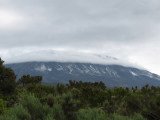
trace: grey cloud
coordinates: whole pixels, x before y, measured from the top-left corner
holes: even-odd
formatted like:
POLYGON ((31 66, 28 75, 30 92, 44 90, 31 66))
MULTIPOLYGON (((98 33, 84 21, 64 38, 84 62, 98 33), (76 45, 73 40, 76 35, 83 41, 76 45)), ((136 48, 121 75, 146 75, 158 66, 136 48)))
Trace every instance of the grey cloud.
POLYGON ((85 50, 93 51, 98 53, 103 51, 107 53, 122 57, 126 56, 127 59, 131 57, 135 50, 140 48, 136 46, 143 46, 143 44, 150 44, 150 40, 157 44, 151 48, 159 47, 159 42, 160 18, 160 0, 94 0, 44 0, 13 0, 0 0, 0 9, 10 10, 18 14, 24 18, 21 23, 17 23, 11 28, 5 28, 7 29, 0 28, 0 56, 3 50, 10 51, 17 48, 22 49, 24 52, 23 48, 30 49, 30 47, 43 48, 58 48, 62 49, 78 51, 85 50))
POLYGON ((19 1, 18 2, 12 1, 13 6, 18 11, 22 11, 22 13, 26 14, 30 17, 32 23, 30 27, 23 31, 24 34, 19 34, 20 38, 18 38, 15 32, 11 30, 12 34, 7 37, 13 36, 12 37, 19 39, 31 37, 27 41, 29 42, 33 40, 35 41, 41 39, 47 37, 52 38, 52 40, 48 39, 47 42, 60 41, 70 41, 68 42, 75 41, 81 39, 81 42, 91 41, 111 41, 109 40, 116 41, 135 41, 139 38, 143 38, 140 40, 144 40, 147 37, 151 37, 154 32, 154 27, 157 24, 153 24, 154 20, 153 14, 160 12, 152 9, 155 5, 149 4, 153 2, 147 1, 130 1, 125 0, 125 1, 120 0, 114 1, 108 0, 100 2, 96 0, 92 1, 84 1, 80 2, 76 1, 52 1, 48 0, 44 2, 43 0, 36 1, 38 0, 30 1, 31 0, 25 1, 19 1))

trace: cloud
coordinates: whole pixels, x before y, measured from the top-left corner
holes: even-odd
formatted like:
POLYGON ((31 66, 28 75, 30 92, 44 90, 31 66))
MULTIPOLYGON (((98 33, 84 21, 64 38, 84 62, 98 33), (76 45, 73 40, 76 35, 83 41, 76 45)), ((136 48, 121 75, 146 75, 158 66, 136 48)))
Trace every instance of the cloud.
MULTIPOLYGON (((20 55, 24 57, 28 52, 31 54, 36 52, 38 50, 42 51, 47 49, 80 52, 88 51, 90 53, 99 53, 105 55, 114 56, 131 62, 135 62, 151 70, 160 74, 160 70, 159 72, 158 69, 160 58, 156 56, 160 52, 159 48, 160 42, 159 43, 160 34, 159 36, 160 24, 160 1, 156 0, 114 0, 100 0, 102 1, 94 0, 72 0, 68 1, 62 0, 29 0, 25 1, 19 0, 0 0, 0 11, 3 10, 4 12, 9 11, 8 16, 14 18, 18 15, 20 19, 17 20, 8 27, 0 24, 0 56, 6 60, 4 61, 9 61, 10 58, 20 55)), ((15 61, 19 61, 17 57, 16 57, 15 61)))

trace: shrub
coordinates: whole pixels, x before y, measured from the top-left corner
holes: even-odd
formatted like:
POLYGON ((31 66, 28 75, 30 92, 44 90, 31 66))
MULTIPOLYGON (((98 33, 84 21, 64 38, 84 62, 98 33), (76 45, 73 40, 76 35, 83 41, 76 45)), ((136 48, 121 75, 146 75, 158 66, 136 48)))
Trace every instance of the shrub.
POLYGON ((51 94, 47 94, 49 95, 45 96, 39 100, 43 103, 45 103, 51 107, 53 107, 54 101, 54 96, 51 94))
POLYGON ((107 120, 147 120, 144 118, 143 117, 141 114, 136 114, 131 118, 130 118, 126 116, 122 116, 118 114, 113 114, 109 116, 107 120))
POLYGON ((22 105, 16 105, 8 111, 8 113, 0 117, 0 120, 31 120, 31 117, 27 110, 24 109, 22 105))
POLYGON ((44 117, 44 120, 55 120, 53 117, 48 115, 45 119, 44 117))
POLYGON ((23 95, 21 100, 20 102, 23 106, 26 110, 27 109, 31 116, 32 120, 36 120, 40 119, 38 120, 43 120, 46 116, 50 115, 51 117, 52 113, 52 109, 47 105, 45 105, 43 106, 40 102, 40 100, 33 95, 31 94, 26 94, 24 95, 23 95))
POLYGON ((21 101, 20 101, 24 108, 27 109, 30 114, 31 115, 33 120, 40 119, 44 116, 42 116, 43 114, 43 110, 42 112, 43 107, 39 100, 33 95, 31 94, 27 95, 29 94, 25 94, 24 96, 23 94, 21 101))
POLYGON ((80 109, 77 113, 77 120, 106 120, 106 117, 104 112, 100 109, 94 108, 95 109, 88 108, 90 109, 80 109))
POLYGON ((6 102, 2 99, 0 99, 0 114, 3 114, 6 110, 6 102))
POLYGON ((53 115, 56 120, 65 120, 65 118, 64 113, 60 104, 54 104, 53 109, 53 115))
POLYGON ((79 107, 78 104, 79 106, 79 102, 77 100, 73 99, 71 93, 64 93, 66 94, 62 94, 62 96, 58 96, 55 98, 55 102, 56 102, 62 106, 62 109, 67 120, 75 120, 76 114, 74 114, 78 111, 79 107))
POLYGON ((18 120, 30 120, 31 118, 31 117, 27 110, 22 107, 24 106, 20 105, 16 105, 9 111, 8 115, 10 116, 14 116, 15 115, 18 120))
POLYGON ((53 109, 47 105, 43 105, 39 102, 41 101, 33 95, 31 94, 25 94, 21 96, 20 104, 16 105, 8 111, 8 113, 0 117, 0 120, 54 120, 53 113, 53 109))
POLYGON ((14 115, 11 116, 7 115, 2 115, 4 116, 0 116, 0 120, 18 120, 18 118, 14 115))
POLYGON ((137 113, 138 114, 134 114, 133 119, 134 120, 146 120, 141 114, 137 113))
POLYGON ((133 120, 131 118, 124 116, 122 116, 118 114, 114 114, 110 115, 107 119, 108 120, 133 120))

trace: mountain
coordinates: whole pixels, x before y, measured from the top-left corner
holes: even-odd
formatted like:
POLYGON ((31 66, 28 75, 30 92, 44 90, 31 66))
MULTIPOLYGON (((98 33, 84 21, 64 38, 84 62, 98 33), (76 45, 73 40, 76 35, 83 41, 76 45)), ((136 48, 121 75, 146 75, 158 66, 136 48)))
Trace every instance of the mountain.
POLYGON ((160 76, 159 76, 148 71, 141 67, 123 60, 103 54, 98 54, 83 52, 73 52, 61 51, 57 51, 50 49, 46 50, 38 50, 34 52, 30 52, 26 51, 26 53, 21 55, 15 56, 11 58, 8 58, 5 65, 12 68, 18 76, 19 79, 21 75, 28 74, 36 76, 34 75, 39 75, 43 76, 43 82, 48 84, 55 83, 64 83, 64 84, 68 83, 68 80, 78 80, 94 82, 95 81, 103 81, 106 85, 108 87, 114 87, 118 86, 129 87, 136 86, 141 87, 147 84, 156 86, 160 86, 160 76), (32 62, 32 61, 36 61, 37 62, 32 62), (41 61, 46 61, 44 62, 41 61))
MULTIPOLYGON (((129 67, 122 65, 111 65, 87 63, 73 62, 21 62, 23 63, 18 63, 6 64, 5 66, 12 68, 18 76, 18 78, 23 75, 26 74, 35 75, 39 75, 43 76, 43 82, 51 84, 52 83, 64 83, 64 84, 68 83, 68 80, 78 80, 94 82, 97 81, 103 81, 106 85, 108 87, 117 87, 115 86, 129 87, 136 86, 141 87, 147 84, 156 86, 160 86, 160 76, 157 75, 150 72, 149 71, 138 68, 133 67, 129 67)), ((110 58, 108 59, 112 59, 116 60, 116 58, 110 58)))

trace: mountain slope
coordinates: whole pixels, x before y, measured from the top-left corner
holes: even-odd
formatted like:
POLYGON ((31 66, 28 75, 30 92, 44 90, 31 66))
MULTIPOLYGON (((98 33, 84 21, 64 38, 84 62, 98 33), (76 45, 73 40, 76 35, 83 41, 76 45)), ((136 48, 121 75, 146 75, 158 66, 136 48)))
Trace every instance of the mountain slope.
POLYGON ((11 67, 19 77, 25 74, 38 75, 44 76, 43 77, 43 82, 46 83, 64 83, 64 84, 68 83, 68 80, 78 80, 94 82, 95 81, 103 81, 106 85, 108 87, 122 86, 124 87, 128 86, 129 87, 136 86, 141 87, 147 84, 151 85, 158 86, 160 85, 160 76, 157 75, 141 69, 131 67, 127 67, 119 65, 105 65, 88 63, 68 62, 26 62, 22 63, 6 64, 7 67, 11 67))

